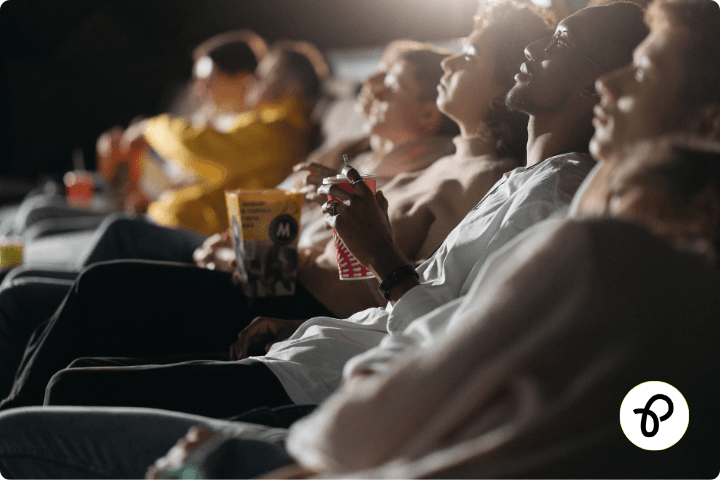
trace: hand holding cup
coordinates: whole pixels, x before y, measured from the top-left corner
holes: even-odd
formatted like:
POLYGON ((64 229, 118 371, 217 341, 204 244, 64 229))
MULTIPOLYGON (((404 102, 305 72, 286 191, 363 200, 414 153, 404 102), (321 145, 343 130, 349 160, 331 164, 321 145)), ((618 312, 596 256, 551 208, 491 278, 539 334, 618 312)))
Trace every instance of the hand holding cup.
POLYGON ((361 176, 353 167, 344 167, 343 172, 352 183, 353 193, 343 190, 338 184, 327 184, 320 187, 318 193, 332 197, 337 200, 330 200, 323 205, 322 210, 329 215, 325 220, 325 227, 334 229, 352 255, 380 278, 405 262, 395 243, 388 215, 388 202, 380 190, 376 194, 366 185, 361 176))
POLYGON ((322 185, 323 178, 335 176, 338 172, 333 169, 317 163, 309 162, 303 162, 294 166, 293 171, 298 172, 304 171, 309 172, 305 178, 303 185, 299 188, 299 192, 304 194, 305 200, 319 204, 323 204, 326 200, 326 196, 317 193, 317 189, 322 185))

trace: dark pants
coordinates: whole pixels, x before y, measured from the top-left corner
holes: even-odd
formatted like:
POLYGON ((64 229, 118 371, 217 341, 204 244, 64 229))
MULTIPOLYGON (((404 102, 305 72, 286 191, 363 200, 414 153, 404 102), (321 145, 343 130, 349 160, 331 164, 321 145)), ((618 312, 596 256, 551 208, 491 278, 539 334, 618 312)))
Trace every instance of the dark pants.
POLYGON ((174 229, 157 226, 140 219, 132 219, 122 214, 115 214, 106 218, 95 234, 88 247, 78 260, 76 269, 60 270, 45 270, 30 266, 22 266, 11 270, 0 288, 0 400, 8 395, 24 349, 33 330, 55 312, 70 289, 81 268, 97 262, 121 259, 132 259, 174 261, 193 264, 193 251, 200 246, 206 237, 196 232, 182 229, 174 229))
POLYGON ((98 262, 123 259, 136 259, 166 261, 173 261, 193 264, 193 253, 205 240, 207 236, 194 231, 182 228, 169 228, 156 225, 140 218, 131 218, 123 214, 114 214, 107 217, 97 229, 88 247, 78 261, 84 267, 98 262))
POLYGON ((248 359, 237 361, 228 361, 228 353, 158 357, 124 358, 82 358, 75 361, 67 368, 54 375, 48 385, 45 400, 46 405, 103 406, 119 406, 157 408, 217 418, 224 418, 262 406, 274 407, 293 403, 274 374, 262 363, 248 359))
POLYGON ((193 266, 160 262, 117 261, 93 265, 82 272, 58 310, 28 345, 18 370, 10 396, 0 404, 0 410, 15 407, 42 404, 46 387, 51 377, 79 357, 139 357, 220 352, 227 352, 241 330, 256 316, 265 316, 292 319, 301 319, 333 314, 299 285, 295 296, 268 298, 248 299, 232 283, 228 273, 200 269, 193 266))

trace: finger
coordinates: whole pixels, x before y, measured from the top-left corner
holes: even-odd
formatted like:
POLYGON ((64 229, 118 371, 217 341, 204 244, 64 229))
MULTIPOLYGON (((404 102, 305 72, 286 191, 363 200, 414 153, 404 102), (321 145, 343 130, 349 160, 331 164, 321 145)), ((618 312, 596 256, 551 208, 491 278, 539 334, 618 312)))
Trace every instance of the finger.
POLYGON ((351 166, 348 165, 342 169, 342 173, 351 181, 357 180, 362 178, 358 171, 351 166))
POLYGON ((331 229, 335 229, 336 219, 337 221, 337 216, 329 216, 325 218, 324 222, 324 226, 326 230, 331 229))
POLYGON ((324 176, 320 175, 311 174, 306 177, 305 181, 305 185, 309 186, 311 185, 316 186, 315 188, 320 185, 322 185, 324 176))
POLYGON ((330 207, 330 203, 334 204, 334 208, 335 214, 333 215, 338 215, 343 213, 347 213, 347 209, 348 207, 344 204, 340 202, 332 201, 328 201, 322 205, 321 209, 323 213, 329 214, 328 210, 330 207))
POLYGON ((359 195, 366 196, 373 193, 372 191, 363 180, 362 177, 357 170, 350 166, 343 168, 343 172, 351 183, 355 182, 353 186, 354 192, 359 195))
POLYGON ((309 193, 305 195, 305 199, 309 202, 317 203, 317 204, 321 205, 327 201, 327 196, 325 195, 320 195, 316 193, 312 192, 314 193, 309 193))
POLYGON ((231 345, 229 349, 229 360, 233 361, 236 360, 237 360, 236 353, 236 348, 237 344, 235 343, 231 345))
POLYGON ((333 169, 316 163, 310 162, 304 162, 294 166, 292 171, 308 171, 314 174, 324 177, 334 176, 338 173, 333 169))
POLYGON ((343 201, 350 200, 353 194, 344 190, 339 186, 335 184, 330 184, 328 185, 322 185, 319 189, 318 187, 317 193, 323 195, 328 195, 338 200, 343 201))
POLYGON ((251 342, 251 340, 254 335, 246 331, 248 327, 240 333, 236 349, 236 359, 240 360, 248 356, 248 352, 251 342))
POLYGON ((387 218, 388 214, 389 201, 388 203, 388 201, 381 190, 378 190, 376 194, 376 198, 379 206, 386 216, 387 218))

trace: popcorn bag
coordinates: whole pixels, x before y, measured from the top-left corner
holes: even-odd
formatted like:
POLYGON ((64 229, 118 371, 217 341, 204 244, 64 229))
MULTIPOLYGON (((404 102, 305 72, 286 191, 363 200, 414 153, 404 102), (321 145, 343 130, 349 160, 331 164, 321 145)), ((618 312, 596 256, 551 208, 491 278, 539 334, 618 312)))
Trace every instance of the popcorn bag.
POLYGON ((244 292, 249 298, 293 295, 295 291, 298 259, 297 248, 300 215, 303 198, 302 194, 281 190, 269 189, 267 190, 234 190, 225 192, 229 221, 233 235, 234 246, 237 258, 237 271, 242 282, 244 292))

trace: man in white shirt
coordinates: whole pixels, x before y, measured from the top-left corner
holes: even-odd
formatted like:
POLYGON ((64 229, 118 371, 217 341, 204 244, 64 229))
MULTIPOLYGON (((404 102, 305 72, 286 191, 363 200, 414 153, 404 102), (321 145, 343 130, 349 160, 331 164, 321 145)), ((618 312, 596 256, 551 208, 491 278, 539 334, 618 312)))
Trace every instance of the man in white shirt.
MULTIPOLYGON (((527 59, 507 99, 508 104, 530 115, 527 165, 506 174, 452 232, 434 254, 416 270, 419 278, 410 274, 400 278, 385 291, 389 307, 362 311, 345 320, 320 317, 304 322, 287 341, 275 343, 264 357, 252 357, 264 362, 280 380, 295 403, 314 403, 327 397, 328 386, 335 387, 341 379, 335 367, 338 357, 349 358, 360 355, 345 367, 345 373, 371 371, 406 347, 400 335, 407 326, 426 315, 442 323, 452 315, 488 257, 525 229, 566 206, 594 163, 589 155, 581 153, 592 134, 592 110, 598 99, 593 86, 599 75, 629 62, 634 48, 647 33, 640 8, 632 4, 622 4, 584 9, 562 21, 551 39, 540 40, 525 48, 527 59), (373 350, 366 361, 361 354, 381 341, 384 347, 373 350)), ((318 190, 344 201, 334 205, 335 215, 328 218, 327 225, 333 227, 356 257, 373 271, 380 283, 405 267, 405 261, 395 247, 382 207, 383 195, 374 196, 364 184, 357 184, 353 195, 331 185, 318 190), (376 238, 368 238, 367 231, 376 232, 376 238)), ((287 325, 287 321, 257 319, 262 334, 272 329, 266 325, 287 325)), ((250 342, 241 334, 239 344, 241 357, 250 342)), ((346 172, 351 180, 359 178, 355 170, 346 172)))

